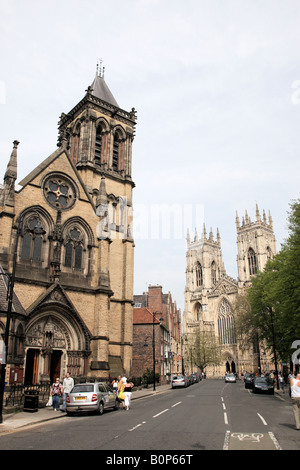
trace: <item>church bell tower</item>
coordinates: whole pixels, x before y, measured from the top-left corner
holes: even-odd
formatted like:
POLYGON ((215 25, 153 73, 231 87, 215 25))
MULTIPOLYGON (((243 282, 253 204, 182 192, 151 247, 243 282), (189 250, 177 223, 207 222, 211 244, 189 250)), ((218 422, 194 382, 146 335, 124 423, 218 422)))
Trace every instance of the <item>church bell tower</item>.
POLYGON ((273 230, 273 223, 270 211, 269 214, 268 221, 264 210, 262 217, 256 204, 256 218, 255 222, 252 222, 246 211, 241 223, 237 212, 236 215, 237 243, 238 257, 237 255, 238 277, 239 287, 243 287, 251 284, 251 276, 255 275, 258 271, 263 271, 266 264, 269 259, 273 258, 276 253, 276 242, 273 230))

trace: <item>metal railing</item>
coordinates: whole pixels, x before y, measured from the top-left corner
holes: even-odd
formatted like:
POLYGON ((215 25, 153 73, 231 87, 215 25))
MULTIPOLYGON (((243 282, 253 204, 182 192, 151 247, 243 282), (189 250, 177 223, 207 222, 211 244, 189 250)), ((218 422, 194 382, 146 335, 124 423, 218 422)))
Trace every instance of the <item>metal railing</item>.
POLYGON ((42 384, 34 385, 10 385, 6 387, 5 392, 5 407, 12 406, 21 406, 24 402, 24 398, 27 392, 36 392, 39 396, 39 403, 47 402, 49 397, 50 389, 50 382, 43 382, 42 384))

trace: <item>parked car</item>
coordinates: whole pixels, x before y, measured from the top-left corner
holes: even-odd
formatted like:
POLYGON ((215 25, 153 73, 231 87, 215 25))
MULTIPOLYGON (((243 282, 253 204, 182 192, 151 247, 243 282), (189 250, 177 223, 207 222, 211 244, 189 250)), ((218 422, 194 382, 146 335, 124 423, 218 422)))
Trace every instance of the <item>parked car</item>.
POLYGON ((249 374, 245 376, 244 380, 245 388, 248 389, 252 389, 253 387, 253 382, 255 377, 254 374, 249 374))
POLYGON ((194 378, 192 374, 191 373, 188 377, 189 385, 195 384, 194 383, 194 378))
POLYGON ((173 388, 182 387, 186 387, 189 385, 189 381, 187 376, 181 375, 174 375, 172 379, 172 390, 173 388))
POLYGON ((194 381, 194 383, 196 383, 200 382, 201 378, 200 380, 200 376, 199 373, 194 373, 193 372, 192 377, 194 381))
POLYGON ((252 391, 255 393, 264 392, 266 392, 270 394, 274 394, 274 382, 271 378, 267 377, 255 377, 253 383, 253 387, 252 391))
POLYGON ((225 383, 234 383, 236 382, 236 378, 235 374, 231 373, 230 374, 226 374, 225 377, 225 383))
POLYGON ((116 394, 109 386, 101 382, 97 383, 84 383, 75 385, 67 397, 66 412, 69 415, 75 412, 96 412, 102 415, 105 409, 110 408, 119 409, 119 402, 116 394))

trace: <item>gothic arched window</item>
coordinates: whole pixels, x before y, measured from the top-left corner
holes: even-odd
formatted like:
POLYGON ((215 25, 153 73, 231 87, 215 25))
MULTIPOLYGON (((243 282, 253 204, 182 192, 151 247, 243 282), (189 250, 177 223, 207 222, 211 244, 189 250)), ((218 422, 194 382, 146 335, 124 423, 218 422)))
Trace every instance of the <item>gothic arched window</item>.
POLYGON ((248 255, 249 271, 250 275, 252 275, 256 274, 258 269, 257 266, 257 259, 254 251, 251 247, 248 251, 248 255))
POLYGON ((215 285, 216 283, 216 265, 214 261, 211 264, 211 276, 212 284, 215 285))
POLYGON ((114 136, 113 143, 113 154, 112 167, 114 171, 118 171, 119 169, 119 154, 120 140, 118 135, 117 132, 114 136))
POLYGON ((234 320, 233 316, 229 302, 225 299, 223 299, 221 305, 219 309, 218 318, 218 326, 219 342, 222 344, 236 344, 236 337, 234 324, 234 320))
POLYGON ((198 261, 196 268, 196 283, 197 287, 199 287, 203 285, 203 276, 202 267, 200 263, 198 261))
POLYGON ((79 271, 82 267, 83 245, 83 235, 80 230, 76 227, 72 227, 68 232, 68 238, 65 247, 64 266, 69 268, 73 268, 79 271))
POLYGON ((196 307, 196 320, 199 321, 200 321, 200 319, 202 314, 203 308, 202 310, 202 306, 199 302, 196 307))
POLYGON ((102 127, 99 125, 96 130, 95 149, 95 164, 100 166, 101 162, 102 144, 103 140, 102 127))
POLYGON ((78 124, 73 135, 72 144, 71 154, 71 158, 74 164, 76 164, 78 161, 79 150, 80 136, 81 127, 80 124, 78 124))
POLYGON ((42 258, 42 250, 43 238, 45 231, 40 219, 39 215, 35 215, 33 214, 26 219, 23 224, 23 235, 21 252, 20 257, 23 260, 29 260, 37 262, 41 262, 42 258))

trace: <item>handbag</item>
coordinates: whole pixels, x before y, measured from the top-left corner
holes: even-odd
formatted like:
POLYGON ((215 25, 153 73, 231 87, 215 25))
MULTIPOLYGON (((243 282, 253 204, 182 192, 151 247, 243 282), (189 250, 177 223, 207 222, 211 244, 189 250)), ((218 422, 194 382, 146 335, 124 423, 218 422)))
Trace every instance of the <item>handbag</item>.
POLYGON ((53 403, 52 396, 50 395, 47 403, 46 404, 47 408, 48 407, 52 406, 53 403))
POLYGON ((120 400, 124 400, 125 399, 125 395, 123 390, 121 390, 118 395, 118 397, 120 400))

